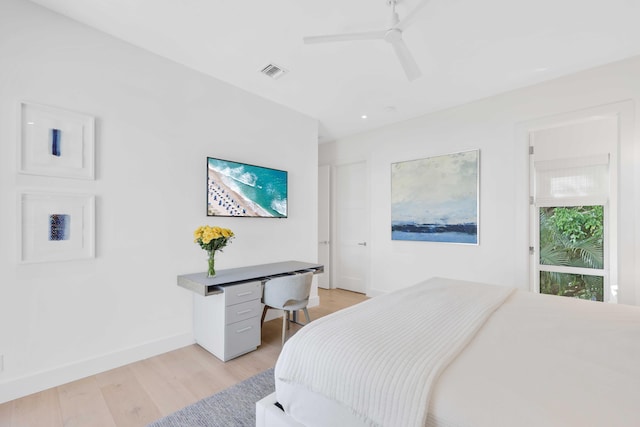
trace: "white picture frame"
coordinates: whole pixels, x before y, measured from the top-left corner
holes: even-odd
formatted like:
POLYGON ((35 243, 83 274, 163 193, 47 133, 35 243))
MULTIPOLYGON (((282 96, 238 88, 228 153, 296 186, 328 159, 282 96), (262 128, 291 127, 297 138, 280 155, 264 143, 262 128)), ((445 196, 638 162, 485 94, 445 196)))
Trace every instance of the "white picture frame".
POLYGON ((95 180, 94 164, 95 138, 95 118, 88 115, 65 110, 59 108, 27 102, 20 102, 20 131, 18 153, 18 171, 23 174, 27 174, 89 180, 95 180))
POLYGON ((391 163, 391 240, 398 240, 479 245, 480 179, 480 150, 476 149, 412 160, 391 163))
POLYGON ((19 219, 19 259, 21 263, 33 263, 90 259, 95 257, 95 196, 87 194, 23 192, 18 195, 19 219))

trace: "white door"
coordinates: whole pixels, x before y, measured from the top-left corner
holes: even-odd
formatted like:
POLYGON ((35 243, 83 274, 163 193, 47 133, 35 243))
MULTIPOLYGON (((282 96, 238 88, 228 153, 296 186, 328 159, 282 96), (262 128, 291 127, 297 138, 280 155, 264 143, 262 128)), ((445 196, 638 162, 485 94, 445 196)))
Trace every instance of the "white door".
POLYGON ((330 262, 330 165, 319 166, 318 179, 318 263, 324 265, 324 273, 317 276, 318 278, 318 287, 328 289, 331 287, 330 280, 331 273, 330 262))
POLYGON ((368 234, 369 214, 367 208, 367 192, 366 167, 365 162, 336 166, 335 185, 335 248, 334 266, 335 270, 335 287, 366 294, 366 276, 368 261, 368 250, 367 246, 368 234))

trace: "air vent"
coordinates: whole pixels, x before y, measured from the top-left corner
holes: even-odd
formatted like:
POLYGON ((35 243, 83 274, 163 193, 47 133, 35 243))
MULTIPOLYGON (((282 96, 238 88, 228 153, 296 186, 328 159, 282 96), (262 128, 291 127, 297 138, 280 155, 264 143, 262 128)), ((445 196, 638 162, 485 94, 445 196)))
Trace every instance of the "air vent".
POLYGON ((279 78, 287 72, 288 71, 274 64, 269 64, 259 71, 260 72, 274 79, 278 79, 279 78))

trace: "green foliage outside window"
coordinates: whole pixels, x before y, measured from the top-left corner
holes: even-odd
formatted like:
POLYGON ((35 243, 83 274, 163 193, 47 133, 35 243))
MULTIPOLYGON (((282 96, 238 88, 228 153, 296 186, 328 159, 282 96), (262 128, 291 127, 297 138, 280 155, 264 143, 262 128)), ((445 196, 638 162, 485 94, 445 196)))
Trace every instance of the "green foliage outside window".
MULTIPOLYGON (((540 208, 540 264, 549 265, 602 269, 604 264, 603 249, 603 206, 580 206, 578 207, 554 207, 540 208)), ((548 272, 540 272, 540 290, 543 293, 603 301, 603 277, 595 276, 548 272)))
POLYGON ((540 271, 540 292, 546 294, 565 296, 596 301, 603 301, 603 293, 604 285, 603 277, 599 276, 581 275, 540 271))

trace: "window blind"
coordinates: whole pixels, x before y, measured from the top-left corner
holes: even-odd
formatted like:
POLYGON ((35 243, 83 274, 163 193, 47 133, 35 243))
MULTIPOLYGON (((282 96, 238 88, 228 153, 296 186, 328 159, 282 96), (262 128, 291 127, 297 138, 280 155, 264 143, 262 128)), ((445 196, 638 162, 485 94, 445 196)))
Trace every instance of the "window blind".
POLYGON ((565 206, 598 205, 605 204, 609 196, 609 154, 605 155, 573 158, 534 162, 535 174, 535 205, 540 206, 565 206))

